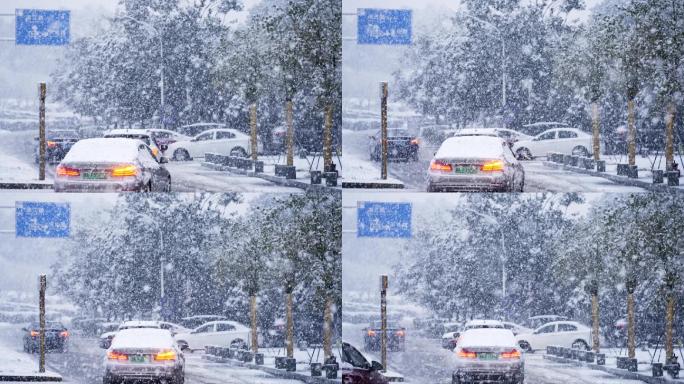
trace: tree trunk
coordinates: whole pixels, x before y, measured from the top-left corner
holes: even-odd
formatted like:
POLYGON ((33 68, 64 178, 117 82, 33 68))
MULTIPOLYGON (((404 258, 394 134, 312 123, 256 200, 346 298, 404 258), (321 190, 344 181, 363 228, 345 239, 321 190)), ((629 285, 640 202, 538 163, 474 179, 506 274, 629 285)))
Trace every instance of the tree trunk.
POLYGON ((257 104, 252 104, 250 108, 250 122, 251 144, 251 156, 252 160, 257 160, 258 153, 257 136, 257 104))
POLYGON ((673 327, 675 312, 675 299, 674 295, 670 289, 667 296, 666 320, 665 335, 665 339, 666 361, 671 358, 674 354, 673 347, 673 327))
POLYGON ((627 336, 627 340, 628 358, 635 358, 635 331, 634 308, 634 301, 633 292, 628 292, 627 301, 627 336))
POLYGON ((635 123, 634 100, 629 98, 628 103, 628 136, 627 140, 628 148, 628 161, 629 165, 635 165, 636 147, 636 130, 635 123))
POLYGON ((324 162, 324 166, 329 166, 332 162, 332 120, 333 108, 330 104, 326 106, 325 111, 324 137, 323 143, 324 145, 323 150, 324 162))
POLYGON ((325 358, 332 356, 332 299, 327 294, 326 296, 324 313, 323 336, 323 348, 325 358))
POLYGON ((250 303, 251 325, 251 339, 252 351, 257 354, 258 350, 257 315, 256 293, 250 296, 250 303))
POLYGON ((598 293, 594 293, 592 296, 592 337, 593 349, 595 353, 600 353, 600 349, 599 330, 600 332, 599 323, 599 306, 598 293))
POLYGON ((592 108, 593 130, 592 129, 593 137, 593 156, 594 160, 600 160, 600 128, 599 109, 598 104, 595 100, 592 104, 592 108))
POLYGON ((286 305, 286 339, 287 357, 293 358, 293 338, 294 334, 293 313, 293 297, 291 292, 287 292, 286 305))
POLYGON ((294 166, 293 159, 294 135, 293 124, 293 105, 292 101, 288 100, 286 104, 286 117, 287 131, 286 135, 287 155, 287 166, 294 166))
POLYGON ((674 103, 670 102, 668 108, 666 120, 665 141, 665 147, 666 169, 671 171, 671 166, 674 161, 674 125, 676 109, 674 103))

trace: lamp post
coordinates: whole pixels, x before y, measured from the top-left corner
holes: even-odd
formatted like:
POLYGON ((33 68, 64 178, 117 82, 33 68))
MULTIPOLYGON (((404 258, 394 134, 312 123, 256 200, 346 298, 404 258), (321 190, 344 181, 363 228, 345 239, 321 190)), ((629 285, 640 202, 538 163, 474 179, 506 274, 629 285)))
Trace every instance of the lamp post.
POLYGON ((124 16, 123 18, 130 20, 148 28, 152 30, 158 37, 159 42, 160 58, 160 99, 161 103, 160 108, 160 119, 161 127, 165 129, 165 120, 164 116, 165 112, 165 89, 164 66, 164 52, 163 39, 162 35, 154 26, 149 23, 138 20, 130 16, 124 16))

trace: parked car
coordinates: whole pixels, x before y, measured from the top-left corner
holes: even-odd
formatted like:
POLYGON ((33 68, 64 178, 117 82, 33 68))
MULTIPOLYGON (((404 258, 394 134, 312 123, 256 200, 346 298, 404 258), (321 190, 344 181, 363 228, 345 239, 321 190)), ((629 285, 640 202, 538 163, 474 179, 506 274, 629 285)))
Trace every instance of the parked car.
POLYGON ((119 331, 107 350, 104 363, 105 369, 103 377, 103 384, 113 384, 122 382, 126 380, 159 380, 172 384, 183 384, 185 374, 185 359, 181 351, 168 330, 147 328, 133 328, 119 331))
POLYGON ((544 349, 550 345, 588 350, 592 339, 590 328, 577 322, 571 321, 556 321, 544 325, 538 328, 531 333, 523 333, 516 336, 517 341, 520 348, 526 351, 530 351, 544 349))
POLYGON ((246 326, 237 322, 224 320, 220 321, 213 321, 205 324, 187 333, 179 333, 174 336, 181 349, 196 350, 204 349, 208 345, 219 345, 240 348, 248 348, 251 338, 251 330, 246 326))
POLYGON ((447 191, 498 191, 523 192, 525 179, 524 169, 504 140, 498 137, 486 136, 459 136, 446 139, 439 148, 430 164, 428 171, 428 192, 447 191))
MULTIPOLYGON (((66 352, 67 348, 67 343, 69 336, 68 330, 59 322, 52 322, 50 321, 45 323, 45 346, 46 350, 51 350, 59 352, 66 352)), ((23 351, 30 353, 36 353, 40 351, 40 324, 37 322, 33 322, 22 329, 23 333, 23 351)))
POLYGON ((148 131, 156 144, 161 148, 164 146, 167 146, 174 143, 178 141, 190 140, 192 138, 173 131, 165 129, 149 129, 148 131))
POLYGON ((225 316, 215 315, 196 315, 192 316, 181 318, 181 326, 191 330, 196 328, 208 322, 214 321, 225 320, 229 320, 225 316))
MULTIPOLYGON (((57 163, 62 160, 76 142, 80 140, 80 136, 76 130, 50 130, 45 133, 46 138, 45 147, 45 157, 46 163, 57 163)), ((40 144, 39 137, 35 137, 34 158, 35 163, 38 164, 40 159, 40 144)))
POLYGON ((139 140, 143 142, 150 148, 155 159, 159 160, 162 156, 162 151, 166 149, 158 145, 152 134, 149 130, 141 129, 115 129, 104 133, 103 137, 108 138, 121 138, 134 139, 139 140))
POLYGON ((137 191, 148 192, 152 191, 171 192, 171 175, 163 165, 168 161, 162 156, 159 161, 155 158, 149 146, 139 140, 131 139, 96 138, 82 140, 75 144, 67 155, 60 163, 56 169, 53 189, 57 192, 121 191, 137 191))
POLYGON ((459 323, 454 323, 450 325, 445 324, 444 327, 445 332, 442 336, 441 341, 442 348, 453 350, 456 346, 458 338, 463 330, 463 325, 459 323))
POLYGON ((106 349, 111 345, 111 341, 116 333, 119 329, 120 323, 114 322, 108 322, 102 324, 99 330, 100 332, 98 343, 100 347, 106 349))
POLYGON ((379 362, 375 361, 370 362, 364 355, 349 343, 343 342, 341 350, 341 360, 340 369, 342 376, 342 382, 346 384, 388 384, 389 380, 382 374, 384 367, 379 362))
POLYGON ((582 156, 586 157, 592 154, 592 136, 578 129, 570 128, 554 128, 543 132, 531 139, 517 141, 513 146, 513 150, 519 160, 527 160, 541 156, 545 156, 550 152, 554 152, 569 155, 582 156))
POLYGON ((479 382, 485 382, 490 383, 495 382, 524 384, 524 356, 517 344, 513 333, 509 330, 501 328, 474 328, 463 332, 457 346, 454 351, 456 358, 455 368, 452 375, 452 384, 479 382))
POLYGON ((147 321, 134 320, 130 321, 126 321, 118 325, 116 328, 109 331, 101 334, 99 342, 101 348, 109 348, 113 339, 120 331, 127 329, 137 329, 142 328, 161 329, 161 324, 157 321, 147 321))
POLYGON ((251 137, 234 129, 212 129, 202 133, 189 140, 179 141, 169 145, 167 152, 175 161, 185 161, 197 158, 204 158, 206 153, 211 153, 242 157, 247 157, 251 152, 251 137))
MULTIPOLYGON (((388 129, 387 136, 387 154, 388 160, 403 161, 418 161, 419 139, 407 131, 409 130, 396 128, 394 129, 388 129)), ((381 130, 374 135, 370 136, 369 151, 371 161, 381 161, 382 157, 382 151, 381 130)))
MULTIPOLYGON (((393 322, 386 323, 387 347, 388 350, 405 351, 405 345, 406 329, 393 322)), ((375 321, 363 329, 364 339, 364 351, 377 351, 381 349, 381 338, 382 332, 381 321, 375 321)))

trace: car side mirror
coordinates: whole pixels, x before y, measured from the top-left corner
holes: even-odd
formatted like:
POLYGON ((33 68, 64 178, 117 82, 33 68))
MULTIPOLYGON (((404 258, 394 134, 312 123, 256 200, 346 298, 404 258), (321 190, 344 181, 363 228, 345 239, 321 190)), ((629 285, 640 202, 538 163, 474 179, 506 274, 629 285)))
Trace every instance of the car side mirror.
POLYGON ((160 147, 161 151, 166 151, 168 149, 168 145, 166 144, 162 144, 160 147))
POLYGON ((163 156, 161 158, 160 156, 159 163, 162 164, 167 164, 169 162, 167 158, 163 156))
POLYGON ((376 371, 380 371, 384 370, 384 368, 382 364, 376 361, 372 361, 371 366, 371 370, 376 371))

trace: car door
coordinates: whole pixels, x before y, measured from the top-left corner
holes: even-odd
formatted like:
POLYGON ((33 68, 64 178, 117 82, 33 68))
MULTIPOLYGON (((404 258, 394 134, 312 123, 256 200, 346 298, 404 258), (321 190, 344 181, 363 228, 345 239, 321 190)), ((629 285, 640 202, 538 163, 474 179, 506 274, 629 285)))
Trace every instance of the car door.
MULTIPOLYGON (((586 336, 581 334, 583 332, 578 331, 578 327, 576 325, 567 323, 561 323, 557 325, 556 337, 558 341, 558 345, 566 347, 571 347, 574 341, 578 339, 584 340, 586 336)), ((584 341, 588 342, 588 340, 584 341)))
MULTIPOLYGON (((216 134, 215 143, 216 153, 226 155, 230 155, 231 150, 237 145, 236 135, 232 132, 228 131, 217 131, 216 134)), ((242 148, 247 152, 248 148, 242 148)))
POLYGON ((535 331, 534 336, 534 340, 531 344, 532 348, 537 349, 545 349, 549 345, 554 345, 558 342, 555 340, 556 334, 556 324, 549 324, 535 331))
POLYGON ((580 145, 578 138, 578 134, 575 132, 567 130, 558 130, 557 144, 558 150, 557 148, 556 152, 560 152, 564 154, 572 154, 572 150, 577 146, 580 145))
POLYGON ((549 131, 536 136, 531 145, 532 156, 541 156, 546 155, 547 152, 552 151, 558 151, 555 147, 556 131, 549 131))
POLYGON ((192 332, 191 337, 187 341, 191 349, 201 349, 208 345, 213 344, 217 344, 213 339, 215 327, 215 323, 210 323, 199 327, 192 332))
POLYGON ((189 150, 190 154, 193 158, 198 157, 203 158, 207 152, 214 152, 213 148, 215 131, 210 131, 201 134, 197 136, 193 139, 191 147, 189 150))
POLYGON ((232 341, 239 338, 245 342, 247 342, 241 334, 240 336, 236 330, 236 327, 231 324, 221 322, 223 323, 217 323, 216 326, 214 340, 219 345, 225 346, 229 346, 232 341))

